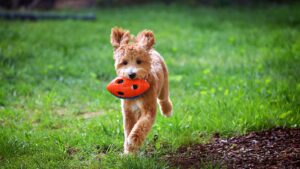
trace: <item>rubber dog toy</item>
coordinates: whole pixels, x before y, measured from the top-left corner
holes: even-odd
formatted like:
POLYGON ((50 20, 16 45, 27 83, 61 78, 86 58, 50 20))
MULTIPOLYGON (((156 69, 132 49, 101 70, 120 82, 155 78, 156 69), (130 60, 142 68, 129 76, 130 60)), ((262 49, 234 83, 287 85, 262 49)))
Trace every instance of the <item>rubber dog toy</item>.
POLYGON ((113 80, 107 85, 107 89, 110 93, 119 98, 125 99, 129 99, 136 98, 143 94, 144 93, 148 90, 150 86, 148 82, 146 80, 142 79, 130 79, 118 77, 117 78, 113 80))

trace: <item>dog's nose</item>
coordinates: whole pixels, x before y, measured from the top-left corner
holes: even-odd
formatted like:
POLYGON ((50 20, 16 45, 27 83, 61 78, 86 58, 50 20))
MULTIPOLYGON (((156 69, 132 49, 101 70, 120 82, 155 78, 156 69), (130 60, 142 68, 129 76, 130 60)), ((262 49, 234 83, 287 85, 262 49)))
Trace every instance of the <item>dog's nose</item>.
POLYGON ((129 75, 130 79, 134 79, 136 77, 136 73, 130 73, 129 75))

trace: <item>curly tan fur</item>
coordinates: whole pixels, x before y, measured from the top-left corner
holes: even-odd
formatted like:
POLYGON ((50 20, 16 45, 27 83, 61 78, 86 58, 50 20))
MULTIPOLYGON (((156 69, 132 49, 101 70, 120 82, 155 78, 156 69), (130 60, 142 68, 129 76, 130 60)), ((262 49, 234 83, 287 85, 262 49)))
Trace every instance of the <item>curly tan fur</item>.
POLYGON ((130 35, 129 31, 118 28, 113 28, 111 34, 111 43, 114 48, 115 69, 118 76, 129 78, 129 74, 135 73, 137 75, 133 78, 146 79, 150 85, 150 89, 140 97, 136 99, 122 100, 122 109, 125 139, 124 144, 124 154, 135 153, 143 143, 147 135, 151 129, 156 117, 157 101, 160 105, 162 114, 168 117, 172 116, 172 103, 169 96, 168 71, 163 59, 158 52, 153 49, 155 41, 153 32, 149 30, 145 30, 139 33, 137 37, 130 35))

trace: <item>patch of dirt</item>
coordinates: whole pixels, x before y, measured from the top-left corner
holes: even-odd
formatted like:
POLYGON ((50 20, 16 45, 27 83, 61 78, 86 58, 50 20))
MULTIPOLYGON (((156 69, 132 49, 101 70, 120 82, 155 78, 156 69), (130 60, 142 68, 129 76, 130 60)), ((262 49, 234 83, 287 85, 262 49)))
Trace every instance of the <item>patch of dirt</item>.
POLYGON ((295 169, 300 168, 300 128, 289 129, 287 128, 275 128, 270 130, 259 132, 252 132, 246 135, 239 136, 226 139, 220 139, 217 133, 210 143, 204 144, 197 144, 181 147, 173 154, 164 155, 163 159, 167 161, 171 166, 183 168, 198 168, 205 165, 206 162, 227 168, 274 168, 291 168, 295 169))
POLYGON ((66 110, 67 109, 61 108, 57 109, 56 108, 53 112, 58 115, 63 116, 65 116, 66 110))
MULTIPOLYGON (((101 115, 104 114, 104 111, 100 110, 101 111, 94 112, 80 111, 76 113, 77 117, 79 118, 88 119, 96 117, 101 115)), ((59 109, 55 111, 56 114, 61 116, 65 116, 66 110, 64 109, 59 109)))
POLYGON ((88 119, 102 115, 104 113, 101 111, 97 111, 99 112, 85 112, 80 114, 79 116, 85 119, 88 119))
POLYGON ((66 146, 66 151, 69 156, 71 156, 79 152, 79 149, 74 147, 66 146))

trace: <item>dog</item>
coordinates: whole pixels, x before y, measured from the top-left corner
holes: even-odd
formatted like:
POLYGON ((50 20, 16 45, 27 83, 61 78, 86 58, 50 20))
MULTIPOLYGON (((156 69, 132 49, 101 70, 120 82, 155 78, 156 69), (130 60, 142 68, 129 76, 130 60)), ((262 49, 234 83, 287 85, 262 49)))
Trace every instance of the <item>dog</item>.
POLYGON ((149 30, 143 30, 135 37, 127 30, 114 27, 111 31, 110 41, 113 47, 114 59, 115 63, 114 66, 118 77, 122 77, 130 79, 145 79, 150 85, 149 90, 139 97, 135 99, 129 99, 121 100, 121 104, 123 119, 125 141, 124 139, 124 154, 134 154, 138 151, 152 127, 155 120, 157 108, 157 103, 159 103, 161 112, 164 116, 169 117, 172 115, 172 103, 170 99, 169 93, 168 70, 164 61, 160 54, 153 48, 155 41, 153 32, 149 30))

